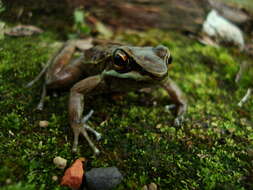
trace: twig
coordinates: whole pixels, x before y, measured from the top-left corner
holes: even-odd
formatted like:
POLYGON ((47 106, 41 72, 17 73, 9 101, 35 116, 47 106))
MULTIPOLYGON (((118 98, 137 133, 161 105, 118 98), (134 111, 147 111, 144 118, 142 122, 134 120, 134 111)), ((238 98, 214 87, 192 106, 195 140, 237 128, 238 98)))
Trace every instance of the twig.
POLYGON ((250 98, 252 91, 252 90, 250 87, 247 91, 247 93, 245 95, 238 104, 239 107, 243 107, 241 106, 250 98))
POLYGON ((244 72, 248 67, 248 62, 244 61, 244 63, 243 61, 241 65, 240 63, 240 68, 236 76, 235 81, 237 83, 238 83, 242 76, 244 72))

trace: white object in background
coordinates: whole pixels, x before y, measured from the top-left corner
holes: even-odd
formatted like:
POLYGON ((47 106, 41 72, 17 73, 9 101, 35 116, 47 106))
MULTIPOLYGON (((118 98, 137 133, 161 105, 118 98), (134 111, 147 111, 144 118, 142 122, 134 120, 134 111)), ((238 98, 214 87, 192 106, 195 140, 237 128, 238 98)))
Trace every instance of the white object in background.
POLYGON ((202 27, 203 32, 219 41, 222 41, 235 44, 235 45, 239 46, 242 51, 244 48, 244 40, 242 32, 238 27, 223 17, 219 15, 217 11, 216 10, 212 10, 208 15, 206 20, 203 25, 203 29, 202 27))

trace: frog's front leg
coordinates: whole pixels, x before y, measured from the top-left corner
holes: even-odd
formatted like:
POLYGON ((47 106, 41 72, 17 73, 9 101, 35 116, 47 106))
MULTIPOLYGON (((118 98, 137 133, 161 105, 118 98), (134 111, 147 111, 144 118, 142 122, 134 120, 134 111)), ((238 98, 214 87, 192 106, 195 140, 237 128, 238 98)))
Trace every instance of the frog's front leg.
POLYGON ((177 116, 174 123, 176 124, 174 125, 180 125, 183 119, 183 117, 187 109, 187 102, 185 97, 183 93, 174 81, 168 77, 168 78, 164 80, 161 84, 161 85, 168 93, 171 97, 173 102, 174 102, 176 106, 177 112, 176 111, 177 116))
POLYGON ((79 135, 82 134, 88 142, 91 147, 94 151, 95 154, 99 154, 99 151, 90 139, 88 135, 86 130, 87 128, 82 121, 82 117, 84 105, 84 96, 88 94, 94 90, 96 88, 103 86, 102 78, 99 74, 95 76, 89 77, 75 84, 71 89, 69 103, 69 121, 74 133, 74 138, 73 149, 71 150, 76 151, 77 149, 79 135))

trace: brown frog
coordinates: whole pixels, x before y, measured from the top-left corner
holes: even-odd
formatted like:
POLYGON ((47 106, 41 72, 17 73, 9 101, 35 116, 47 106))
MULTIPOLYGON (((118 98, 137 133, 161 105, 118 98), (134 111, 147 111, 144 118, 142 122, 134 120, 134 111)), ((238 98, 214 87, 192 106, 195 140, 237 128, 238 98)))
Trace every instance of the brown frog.
POLYGON ((86 124, 87 116, 83 120, 84 98, 89 95, 99 94, 113 92, 127 92, 143 88, 159 86, 165 89, 171 97, 176 106, 177 116, 174 124, 179 125, 187 108, 186 100, 178 86, 169 78, 168 73, 169 66, 172 61, 172 57, 167 47, 160 45, 156 47, 141 47, 122 45, 98 45, 84 51, 79 58, 74 59, 73 55, 77 48, 76 42, 65 43, 65 45, 54 59, 40 74, 35 80, 27 85, 30 86, 41 76, 46 72, 45 82, 43 88, 42 98, 37 108, 42 109, 44 98, 46 95, 46 89, 53 89, 53 90, 70 88, 70 94, 68 110, 69 112, 69 121, 74 133, 74 138, 73 151, 77 151, 78 140, 80 133, 84 136, 97 155, 99 151, 88 137, 86 129, 94 133, 99 140, 100 134, 93 130, 86 124))

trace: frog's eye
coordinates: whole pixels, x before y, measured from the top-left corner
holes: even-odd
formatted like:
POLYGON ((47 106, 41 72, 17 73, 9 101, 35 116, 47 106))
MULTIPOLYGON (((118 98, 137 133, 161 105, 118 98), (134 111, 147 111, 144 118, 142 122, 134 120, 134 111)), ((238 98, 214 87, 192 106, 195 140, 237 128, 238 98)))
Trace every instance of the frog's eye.
POLYGON ((171 64, 173 60, 172 56, 167 54, 165 57, 165 60, 166 64, 171 64))
POLYGON ((121 69, 127 66, 128 61, 128 57, 126 53, 120 50, 117 50, 114 55, 114 64, 120 69, 121 69))

